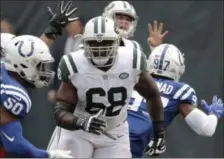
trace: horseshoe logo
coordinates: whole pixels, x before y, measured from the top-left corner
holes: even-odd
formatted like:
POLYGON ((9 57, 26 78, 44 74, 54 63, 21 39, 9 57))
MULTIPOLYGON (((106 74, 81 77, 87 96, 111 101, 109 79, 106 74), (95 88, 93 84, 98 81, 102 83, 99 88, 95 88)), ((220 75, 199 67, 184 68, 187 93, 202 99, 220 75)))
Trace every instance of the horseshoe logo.
POLYGON ((18 50, 19 54, 23 57, 30 57, 34 52, 34 43, 32 40, 30 44, 31 45, 31 49, 29 53, 28 54, 24 54, 22 51, 22 47, 24 43, 24 41, 20 41, 19 44, 18 50))

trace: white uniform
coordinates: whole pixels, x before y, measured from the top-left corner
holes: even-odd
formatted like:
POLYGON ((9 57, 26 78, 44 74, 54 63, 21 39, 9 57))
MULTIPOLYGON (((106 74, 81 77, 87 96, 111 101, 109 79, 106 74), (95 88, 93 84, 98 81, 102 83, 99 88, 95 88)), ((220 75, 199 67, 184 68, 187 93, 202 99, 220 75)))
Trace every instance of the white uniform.
POLYGON ((101 109, 105 110, 102 117, 107 121, 107 132, 114 136, 117 140, 114 140, 104 135, 97 135, 80 130, 74 131, 69 131, 62 128, 57 128, 54 133, 47 149, 55 149, 58 145, 58 148, 63 149, 72 150, 72 155, 76 158, 88 158, 92 157, 97 158, 127 158, 131 157, 130 148, 128 126, 126 119, 127 117, 127 108, 134 85, 138 82, 139 76, 142 71, 147 71, 147 63, 145 55, 139 50, 127 47, 120 47, 114 64, 107 72, 102 71, 94 66, 85 56, 83 49, 76 52, 66 55, 62 59, 59 68, 59 73, 61 76, 62 80, 69 80, 77 88, 79 101, 75 108, 74 115, 79 117, 97 113, 101 109), (61 135, 56 136, 57 133, 61 135))

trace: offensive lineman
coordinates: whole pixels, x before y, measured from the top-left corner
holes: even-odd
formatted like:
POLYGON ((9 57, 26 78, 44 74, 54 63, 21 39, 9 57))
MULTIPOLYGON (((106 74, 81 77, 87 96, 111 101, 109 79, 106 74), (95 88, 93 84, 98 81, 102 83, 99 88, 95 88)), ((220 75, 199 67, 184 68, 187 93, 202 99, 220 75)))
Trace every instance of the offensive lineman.
MULTIPOLYGON (((18 157, 25 157, 54 158, 55 156, 66 157, 72 158, 69 151, 58 150, 46 151, 35 147, 28 141, 23 137, 22 133, 22 129, 20 121, 23 118, 28 114, 31 108, 31 101, 25 87, 33 87, 40 88, 46 86, 50 84, 54 76, 54 72, 48 69, 48 65, 52 63, 54 60, 50 53, 49 49, 43 41, 36 37, 27 35, 26 35, 16 37, 9 41, 4 50, 5 55, 4 60, 1 64, 0 85, 0 110, 1 114, 0 127, 0 143, 3 147, 5 152, 14 154, 18 157)), ((5 157, 5 155, 2 151, 0 157, 5 157)))
POLYGON ((126 121, 127 115, 127 105, 134 87, 141 94, 153 105, 151 114, 154 122, 154 128, 159 136, 163 131, 162 123, 163 119, 163 112, 162 105, 157 86, 155 85, 147 71, 147 63, 145 55, 135 48, 119 47, 120 42, 119 36, 114 23, 111 19, 100 16, 92 19, 86 24, 85 30, 83 36, 84 49, 64 56, 61 60, 58 73, 59 78, 63 81, 56 95, 57 102, 53 112, 58 126, 62 127, 58 144, 59 148, 68 150, 72 150, 72 156, 79 158, 88 158, 92 157, 97 158, 114 158, 131 157, 129 141, 128 125, 126 121))
MULTIPOLYGON (((174 45, 166 44, 162 44, 155 48, 149 57, 149 70, 160 91, 164 109, 164 127, 167 128, 173 120, 180 113, 184 118, 186 122, 198 135, 207 136, 209 137, 213 135, 216 129, 218 119, 222 117, 224 113, 224 109, 223 105, 222 100, 214 96, 211 105, 208 105, 203 99, 201 103, 205 110, 206 110, 207 114, 196 108, 197 104, 197 97, 195 91, 192 87, 187 84, 180 82, 178 82, 180 77, 182 76, 185 70, 184 58, 182 53, 174 45)), ((142 157, 144 148, 145 149, 146 147, 145 154, 152 156, 153 155, 158 155, 164 152, 159 150, 161 149, 156 149, 156 152, 151 150, 153 146, 153 141, 149 142, 152 136, 152 132, 151 121, 150 117, 146 111, 145 102, 144 98, 136 92, 134 92, 129 103, 128 120, 131 138, 131 145, 132 153, 133 157, 142 157), (142 126, 135 126, 140 125, 142 126)))

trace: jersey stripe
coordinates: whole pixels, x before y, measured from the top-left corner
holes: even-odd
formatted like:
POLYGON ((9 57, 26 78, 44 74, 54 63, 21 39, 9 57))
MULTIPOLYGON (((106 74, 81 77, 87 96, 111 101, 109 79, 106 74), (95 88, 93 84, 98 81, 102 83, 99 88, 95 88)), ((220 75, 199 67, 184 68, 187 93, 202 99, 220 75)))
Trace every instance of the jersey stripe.
POLYGON ((136 48, 133 48, 133 68, 136 68, 137 66, 137 53, 138 53, 136 48))
POLYGON ((146 55, 143 53, 141 53, 141 61, 140 70, 144 72, 148 72, 148 64, 147 66, 148 63, 147 62, 146 55))
POLYGON ((164 47, 164 51, 163 49, 162 53, 159 63, 159 70, 162 71, 164 58, 165 56, 165 54, 169 46, 168 44, 164 47))
POLYGON ((24 95, 28 101, 30 106, 32 105, 32 103, 29 96, 28 95, 25 91, 18 87, 10 85, 1 84, 1 88, 7 89, 8 90, 15 91, 24 95))
POLYGON ((63 57, 65 58, 64 59, 67 67, 69 71, 70 75, 74 74, 74 72, 72 66, 68 57, 68 55, 67 55, 63 57))
POLYGON ((74 59, 73 59, 71 54, 68 54, 68 58, 74 72, 75 73, 79 72, 77 71, 77 67, 76 67, 74 59))
POLYGON ((174 95, 173 99, 178 99, 184 91, 188 89, 189 87, 189 86, 185 84, 185 85, 180 88, 174 95))
POLYGON ((137 49, 137 70, 140 70, 141 62, 141 53, 139 49, 137 49))
POLYGON ((24 103, 25 101, 26 107, 26 112, 28 113, 31 107, 31 105, 29 105, 29 103, 26 97, 20 93, 13 91, 5 90, 1 90, 1 94, 5 94, 13 96, 16 98, 17 97, 18 99, 18 97, 22 99, 23 99, 24 103))
POLYGON ((135 48, 136 48, 140 50, 142 50, 139 44, 140 43, 135 42, 137 41, 132 41, 135 48))
POLYGON ((196 94, 195 93, 195 92, 193 88, 190 88, 181 98, 181 100, 186 100, 191 94, 192 93, 196 94))

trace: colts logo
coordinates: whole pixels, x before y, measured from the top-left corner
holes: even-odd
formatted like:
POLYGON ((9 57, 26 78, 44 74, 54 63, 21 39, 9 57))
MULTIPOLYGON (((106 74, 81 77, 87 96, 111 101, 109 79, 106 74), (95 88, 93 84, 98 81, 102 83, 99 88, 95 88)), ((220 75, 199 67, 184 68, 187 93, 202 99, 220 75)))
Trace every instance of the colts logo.
POLYGON ((19 43, 18 51, 19 53, 22 57, 30 57, 34 52, 34 42, 32 41, 30 41, 31 48, 29 53, 25 54, 22 52, 22 47, 24 43, 24 41, 17 42, 19 43))

